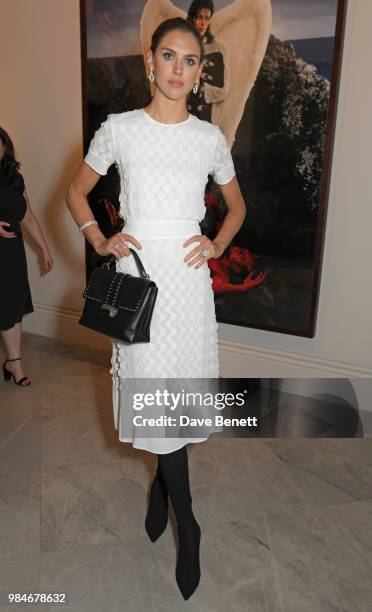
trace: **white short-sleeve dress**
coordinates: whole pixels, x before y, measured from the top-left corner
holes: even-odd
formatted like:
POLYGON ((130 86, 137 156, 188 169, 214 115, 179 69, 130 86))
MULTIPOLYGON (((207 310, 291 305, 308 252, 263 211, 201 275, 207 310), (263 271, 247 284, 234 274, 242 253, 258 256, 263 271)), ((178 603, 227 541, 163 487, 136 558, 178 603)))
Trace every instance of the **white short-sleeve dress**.
MULTIPOLYGON (((105 175, 111 164, 116 163, 121 182, 120 203, 120 215, 125 221, 123 232, 133 235, 142 244, 142 249, 129 245, 137 251, 147 272, 158 287, 158 295, 151 323, 151 342, 128 345, 113 338, 112 347, 113 413, 120 440, 154 453, 169 453, 189 442, 199 442, 207 438, 153 437, 142 437, 140 428, 133 426, 132 413, 128 408, 126 397, 127 384, 132 379, 218 379, 219 374, 217 326, 210 269, 206 263, 196 269, 184 262, 184 258, 198 243, 182 247, 187 238, 201 233, 199 224, 205 214, 204 191, 210 172, 218 184, 226 184, 234 177, 235 171, 229 146, 220 128, 190 114, 186 120, 173 124, 164 124, 150 117, 143 108, 110 115, 96 132, 84 161, 99 174, 105 175)), ((118 271, 138 275, 138 271, 133 257, 123 256, 116 265, 118 271)))

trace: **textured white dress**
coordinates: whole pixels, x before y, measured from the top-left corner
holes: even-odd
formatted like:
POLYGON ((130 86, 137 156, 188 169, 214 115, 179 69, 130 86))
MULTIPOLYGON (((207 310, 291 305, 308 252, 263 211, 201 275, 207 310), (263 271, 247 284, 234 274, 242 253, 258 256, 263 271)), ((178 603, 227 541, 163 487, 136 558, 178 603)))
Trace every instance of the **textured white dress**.
MULTIPOLYGON (((182 260, 198 243, 194 242, 187 247, 182 247, 187 238, 201 233, 199 224, 205 214, 204 191, 210 172, 218 184, 227 184, 236 173, 227 140, 219 128, 190 114, 186 120, 175 124, 164 124, 150 117, 143 108, 130 111, 110 115, 96 132, 84 161, 101 175, 105 175, 111 164, 116 163, 121 182, 120 215, 125 221, 123 232, 133 235, 142 245, 142 249, 128 245, 137 251, 147 272, 158 287, 158 295, 151 323, 151 342, 128 345, 113 338, 112 345, 113 413, 120 440, 154 453, 169 453, 191 442, 200 442, 207 438, 181 438, 141 437, 141 430, 132 425, 132 407, 130 413, 126 400, 126 386, 131 379, 219 379, 217 326, 211 276, 207 263, 196 269, 182 260)), ((134 257, 121 257, 116 266, 118 271, 138 275, 134 257)))

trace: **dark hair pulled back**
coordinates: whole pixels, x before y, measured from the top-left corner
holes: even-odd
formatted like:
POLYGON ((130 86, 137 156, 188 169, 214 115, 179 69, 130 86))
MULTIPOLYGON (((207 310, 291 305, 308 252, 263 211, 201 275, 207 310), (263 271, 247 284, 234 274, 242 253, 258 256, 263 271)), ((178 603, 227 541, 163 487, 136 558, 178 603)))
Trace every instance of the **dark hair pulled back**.
POLYGON ((198 43, 200 51, 200 61, 204 60, 204 49, 202 41, 198 31, 193 24, 193 23, 180 17, 176 17, 164 21, 157 27, 152 36, 150 49, 154 55, 160 42, 165 35, 173 31, 180 31, 192 34, 198 43))

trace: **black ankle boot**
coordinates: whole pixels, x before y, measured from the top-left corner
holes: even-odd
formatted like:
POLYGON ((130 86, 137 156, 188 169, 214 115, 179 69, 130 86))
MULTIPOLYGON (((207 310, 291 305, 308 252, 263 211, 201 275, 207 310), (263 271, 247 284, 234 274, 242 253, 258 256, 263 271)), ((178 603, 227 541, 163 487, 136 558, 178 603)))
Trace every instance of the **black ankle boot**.
POLYGON ((168 493, 160 475, 158 471, 152 483, 149 500, 149 504, 145 522, 145 527, 148 535, 151 541, 155 542, 165 530, 168 522, 168 493))
POLYGON ((181 524, 178 526, 179 546, 176 570, 176 579, 180 590, 185 600, 189 599, 199 584, 201 575, 200 568, 200 549, 201 529, 194 517, 193 519, 181 524))

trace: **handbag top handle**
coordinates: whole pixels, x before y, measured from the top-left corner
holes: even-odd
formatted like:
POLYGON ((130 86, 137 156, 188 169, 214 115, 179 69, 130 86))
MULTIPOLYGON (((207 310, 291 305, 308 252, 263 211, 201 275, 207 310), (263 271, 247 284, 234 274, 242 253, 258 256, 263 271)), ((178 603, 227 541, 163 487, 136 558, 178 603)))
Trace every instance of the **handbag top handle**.
MULTIPOLYGON (((136 251, 129 247, 129 249, 134 257, 137 267, 140 276, 146 279, 149 279, 150 277, 146 271, 138 254, 136 251)), ((115 261, 116 263, 116 258, 113 254, 108 260, 108 261, 104 263, 102 267, 105 267, 110 268, 115 261)))

